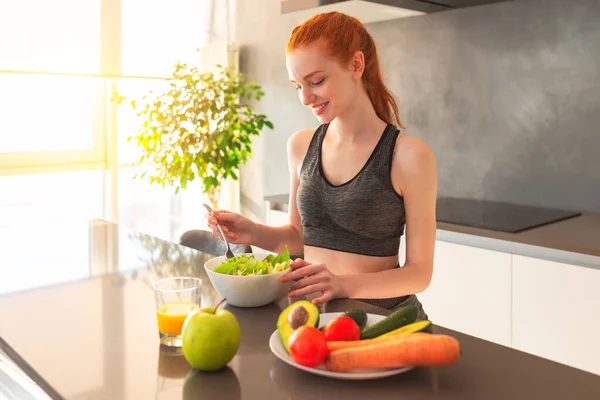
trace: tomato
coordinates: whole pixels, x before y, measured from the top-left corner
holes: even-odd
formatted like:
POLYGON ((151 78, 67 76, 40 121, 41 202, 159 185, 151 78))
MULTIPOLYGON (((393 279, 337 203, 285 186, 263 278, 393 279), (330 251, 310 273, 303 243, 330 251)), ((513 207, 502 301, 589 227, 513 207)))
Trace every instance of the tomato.
POLYGON ((301 326, 300 328, 296 329, 290 337, 288 345, 289 353, 293 360, 299 364, 310 367, 316 367, 324 361, 328 353, 327 345, 323 333, 316 328, 311 326, 301 326))
POLYGON ((360 339, 360 329, 354 320, 346 316, 340 316, 329 321, 324 328, 323 331, 324 336, 327 342, 332 341, 351 341, 360 339))

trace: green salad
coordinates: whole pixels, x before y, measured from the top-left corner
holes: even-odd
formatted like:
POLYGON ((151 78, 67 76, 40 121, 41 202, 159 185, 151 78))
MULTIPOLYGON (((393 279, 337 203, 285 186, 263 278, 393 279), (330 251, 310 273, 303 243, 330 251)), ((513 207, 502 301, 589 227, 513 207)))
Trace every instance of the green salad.
POLYGON ((284 252, 278 255, 268 254, 262 261, 258 261, 253 255, 241 255, 225 261, 214 269, 214 272, 232 275, 240 275, 244 276, 251 275, 264 275, 276 273, 288 269, 291 261, 287 246, 285 246, 284 252))

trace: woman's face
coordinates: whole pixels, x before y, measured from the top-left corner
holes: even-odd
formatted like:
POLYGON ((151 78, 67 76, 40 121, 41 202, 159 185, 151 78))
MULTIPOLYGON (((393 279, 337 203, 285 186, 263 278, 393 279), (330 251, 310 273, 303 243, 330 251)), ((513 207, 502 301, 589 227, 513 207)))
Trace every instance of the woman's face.
POLYGON ((355 97, 356 91, 360 84, 360 76, 355 79, 356 74, 350 67, 344 68, 337 60, 326 57, 317 43, 294 50, 286 56, 286 62, 289 78, 296 89, 302 104, 310 108, 321 124, 329 122, 344 112, 348 105, 355 97))

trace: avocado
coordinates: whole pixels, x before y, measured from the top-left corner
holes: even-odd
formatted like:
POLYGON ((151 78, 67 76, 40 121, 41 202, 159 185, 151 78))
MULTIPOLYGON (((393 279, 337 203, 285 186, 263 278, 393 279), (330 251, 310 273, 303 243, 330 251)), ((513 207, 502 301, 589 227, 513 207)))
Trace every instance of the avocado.
POLYGON ((305 300, 300 300, 291 304, 282 311, 278 317, 277 326, 278 331, 283 344, 286 350, 288 350, 288 342, 290 337, 296 329, 302 326, 309 326, 318 327, 319 321, 319 311, 316 305, 309 301, 305 300))
POLYGON ((371 339, 382 335, 412 323, 416 321, 418 313, 418 309, 413 304, 399 309, 393 312, 382 320, 374 325, 367 327, 361 332, 361 339, 371 339))

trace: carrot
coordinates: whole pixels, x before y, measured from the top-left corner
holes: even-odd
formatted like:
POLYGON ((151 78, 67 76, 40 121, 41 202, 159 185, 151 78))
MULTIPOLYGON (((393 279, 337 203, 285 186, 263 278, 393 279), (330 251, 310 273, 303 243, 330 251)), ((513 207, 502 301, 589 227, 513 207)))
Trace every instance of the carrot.
POLYGON ((428 333, 422 332, 414 332, 416 333, 405 334, 401 334, 390 336, 385 338, 380 336, 372 339, 367 339, 351 341, 333 341, 327 342, 327 345, 329 352, 342 349, 351 348, 361 347, 374 344, 392 340, 400 340, 405 338, 409 335, 429 335, 428 333))
POLYGON ((344 349, 333 351, 327 356, 325 363, 326 368, 332 371, 342 372, 365 368, 398 368, 408 366, 447 366, 457 362, 461 354, 460 344, 454 337, 440 334, 429 334, 419 335, 411 334, 406 336, 401 340, 388 340, 364 346, 344 349))

